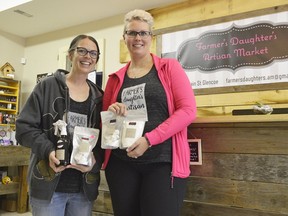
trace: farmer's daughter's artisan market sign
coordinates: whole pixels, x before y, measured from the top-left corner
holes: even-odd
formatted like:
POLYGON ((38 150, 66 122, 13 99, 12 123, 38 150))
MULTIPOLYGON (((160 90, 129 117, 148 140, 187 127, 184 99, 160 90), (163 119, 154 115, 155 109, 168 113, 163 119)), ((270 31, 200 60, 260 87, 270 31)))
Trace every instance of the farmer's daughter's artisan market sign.
POLYGON ((184 69, 188 70, 198 68, 204 71, 213 71, 222 68, 228 68, 235 70, 240 67, 251 66, 259 66, 266 65, 277 59, 284 59, 288 57, 288 25, 280 25, 274 26, 267 23, 262 23, 243 28, 233 27, 227 31, 210 33, 205 34, 198 39, 190 39, 181 44, 177 53, 177 58, 182 65, 184 69))
POLYGON ((288 76, 288 17, 287 12, 232 22, 167 34, 163 36, 162 52, 164 57, 172 57, 177 58, 186 72, 193 88, 201 88, 216 87, 234 85, 243 85, 278 82, 288 82, 288 76), (254 19, 263 21, 255 23, 254 19))

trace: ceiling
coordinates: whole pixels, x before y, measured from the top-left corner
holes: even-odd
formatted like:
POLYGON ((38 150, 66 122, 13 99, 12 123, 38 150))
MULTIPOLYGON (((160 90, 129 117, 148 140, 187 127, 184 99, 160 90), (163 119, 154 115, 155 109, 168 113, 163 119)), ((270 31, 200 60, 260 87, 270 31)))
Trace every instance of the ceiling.
POLYGON ((50 32, 97 20, 122 14, 134 9, 142 9, 149 10, 154 8, 161 7, 176 3, 182 2, 185 0, 33 0, 33 1, 10 9, 2 12, 0 12, 0 34, 4 32, 25 38, 31 37, 50 32), (16 9, 22 13, 27 13, 26 15, 32 15, 32 17, 28 17, 15 12, 16 9))

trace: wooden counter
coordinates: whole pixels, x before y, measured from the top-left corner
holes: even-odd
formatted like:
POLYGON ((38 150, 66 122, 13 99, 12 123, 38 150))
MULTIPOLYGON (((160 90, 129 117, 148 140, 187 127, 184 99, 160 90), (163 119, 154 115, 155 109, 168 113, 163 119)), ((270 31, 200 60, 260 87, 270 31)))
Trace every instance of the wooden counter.
POLYGON ((288 114, 278 114, 264 115, 258 114, 260 115, 251 115, 231 116, 220 116, 202 117, 198 117, 193 123, 218 123, 254 123, 252 122, 256 123, 274 122, 288 122, 288 114))
POLYGON ((27 211, 27 198, 28 198, 27 194, 28 190, 27 181, 27 171, 29 162, 30 154, 30 150, 31 149, 20 146, 0 146, 0 167, 17 166, 18 168, 19 178, 19 182, 15 182, 5 185, 1 184, 0 187, 0 195, 11 194, 16 193, 18 194, 17 211, 18 213, 22 213, 27 211))
POLYGON ((218 216, 241 215, 258 216, 256 215, 275 216, 288 215, 288 210, 287 206, 288 200, 288 175, 287 171, 288 155, 288 143, 287 139, 288 121, 288 115, 283 114, 279 115, 260 115, 238 116, 200 117, 193 123, 189 127, 188 134, 188 138, 194 138, 201 139, 202 147, 202 165, 197 165, 191 166, 191 174, 188 185, 188 189, 184 204, 182 215, 213 215, 218 216))

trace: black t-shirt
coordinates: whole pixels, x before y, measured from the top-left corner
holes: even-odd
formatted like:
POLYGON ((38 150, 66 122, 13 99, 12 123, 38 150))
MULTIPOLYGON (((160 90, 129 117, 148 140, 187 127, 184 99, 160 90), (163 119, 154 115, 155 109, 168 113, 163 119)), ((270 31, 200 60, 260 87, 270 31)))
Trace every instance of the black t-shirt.
MULTIPOLYGON (((90 109, 90 105, 91 91, 87 100, 83 102, 77 102, 70 98, 70 107, 68 115, 68 129, 69 137, 71 138, 70 143, 70 156, 72 152, 73 131, 75 126, 87 126, 89 117, 90 109)), ((61 174, 59 182, 56 189, 56 192, 73 193, 77 193, 81 191, 82 185, 82 172, 79 171, 74 169, 65 169, 61 174)))
MULTIPOLYGON (((117 99, 118 102, 123 102, 121 97, 123 90, 124 90, 133 86, 141 86, 145 85, 144 96, 147 110, 148 120, 145 124, 143 135, 147 132, 149 132, 155 128, 169 117, 168 109, 167 100, 166 94, 157 74, 155 66, 153 66, 148 74, 142 77, 138 78, 129 78, 126 73, 124 80, 124 82, 119 92, 117 99)), ((134 160, 140 163, 170 162, 172 157, 172 139, 170 138, 162 143, 154 146, 150 148, 140 157, 136 159, 128 157, 125 149, 116 149, 112 150, 112 154, 123 160, 134 160)), ((134 98, 138 98, 142 95, 135 93, 134 98)), ((134 108, 137 106, 130 106, 130 108, 134 108)))

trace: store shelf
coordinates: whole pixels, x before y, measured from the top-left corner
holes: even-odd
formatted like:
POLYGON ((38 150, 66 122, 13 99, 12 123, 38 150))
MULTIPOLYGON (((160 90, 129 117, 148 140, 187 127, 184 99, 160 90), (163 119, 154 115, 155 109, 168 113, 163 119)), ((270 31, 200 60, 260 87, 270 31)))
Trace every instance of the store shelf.
POLYGON ((19 183, 12 182, 12 183, 7 184, 3 185, 5 184, 0 184, 0 195, 11 194, 17 193, 19 189, 19 183))
POLYGON ((0 195, 13 194, 18 193, 17 210, 18 213, 22 213, 27 211, 27 204, 28 196, 27 173, 30 155, 30 149, 22 146, 0 146, 0 167, 5 167, 14 166, 18 167, 19 181, 20 182, 14 182, 7 184, 0 184, 0 195))
POLYGON ((9 126, 13 127, 13 126, 9 124, 14 124, 19 108, 19 103, 20 85, 20 81, 6 78, 0 78, 0 126, 9 126), (9 121, 6 120, 9 119, 9 121))

